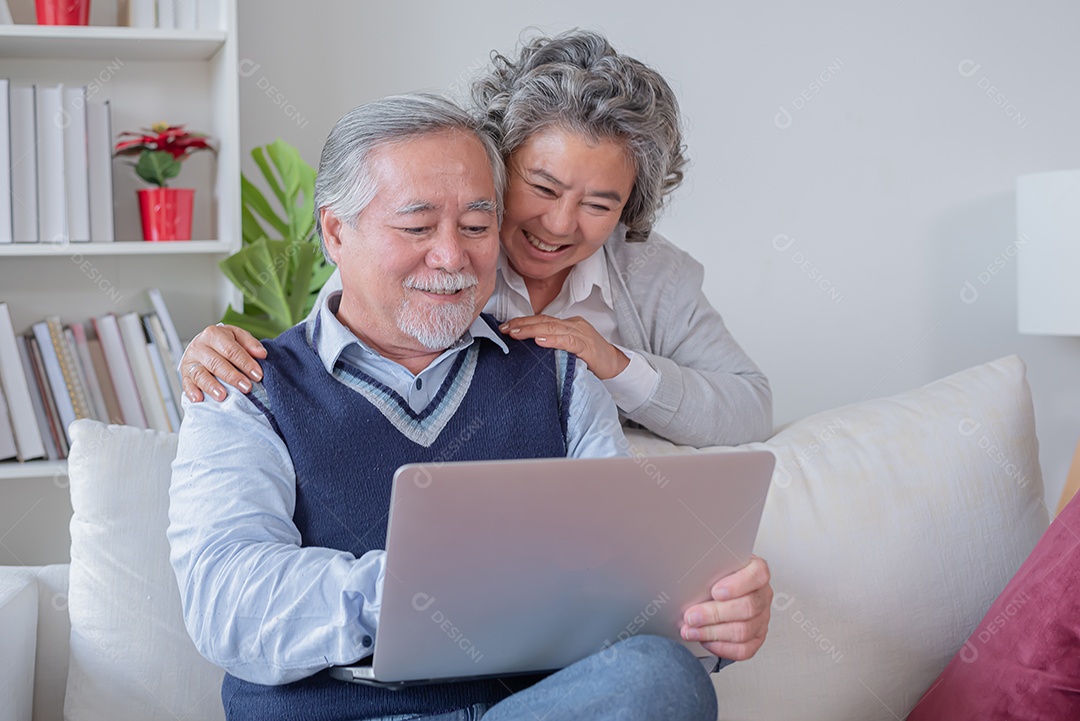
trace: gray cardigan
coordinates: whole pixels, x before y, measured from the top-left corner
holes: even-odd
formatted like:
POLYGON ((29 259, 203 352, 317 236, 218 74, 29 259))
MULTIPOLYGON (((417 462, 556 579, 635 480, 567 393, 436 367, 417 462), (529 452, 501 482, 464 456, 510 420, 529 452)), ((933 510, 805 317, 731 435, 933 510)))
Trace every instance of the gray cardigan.
POLYGON ((772 432, 772 398, 768 380, 736 342, 702 292, 703 266, 655 231, 644 242, 626 243, 624 227, 620 225, 604 246, 618 326, 623 346, 642 353, 660 374, 660 382, 647 403, 626 418, 669 440, 690 446, 733 445, 766 439, 772 432))
MULTIPOLYGON (((702 291, 703 265, 654 231, 645 242, 626 243, 624 226, 620 224, 602 248, 609 271, 612 299, 623 347, 642 353, 661 376, 653 395, 634 413, 622 416, 672 442, 691 446, 732 445, 767 439, 772 433, 772 398, 768 380, 730 335, 717 311, 711 306, 702 291)), ((328 293, 341 288, 340 273, 335 271, 320 294, 320 300, 328 293)))

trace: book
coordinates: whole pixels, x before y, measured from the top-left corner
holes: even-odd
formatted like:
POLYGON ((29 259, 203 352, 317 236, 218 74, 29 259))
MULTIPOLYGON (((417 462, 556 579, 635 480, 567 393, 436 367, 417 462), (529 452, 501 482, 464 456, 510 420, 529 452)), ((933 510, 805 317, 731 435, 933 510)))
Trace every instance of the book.
POLYGON ((0 303, 0 382, 6 395, 15 436, 19 459, 24 461, 45 456, 45 450, 33 407, 30 389, 30 381, 27 377, 24 366, 19 354, 18 344, 7 303, 0 303))
POLYGON ((1 387, 0 389, 0 461, 16 458, 17 451, 14 433, 9 414, 7 403, 1 387))
POLYGON ((168 343, 169 349, 178 363, 183 354, 184 348, 181 344, 177 331, 160 290, 156 288, 150 288, 148 293, 154 312, 157 316, 164 330, 168 343))
POLYGON ((147 351, 162 398, 172 431, 178 431, 180 426, 180 417, 174 401, 166 375, 166 370, 157 343, 152 338, 147 341, 147 351))
POLYGON ((175 5, 176 0, 157 0, 157 27, 161 29, 176 29, 175 5))
POLYGON ((37 385, 42 398, 49 431, 57 449, 58 459, 63 459, 67 457, 69 448, 66 435, 54 394, 51 387, 41 352, 41 347, 35 334, 32 332, 27 335, 27 347, 31 360, 37 385))
POLYGON ((155 27, 156 23, 155 0, 128 0, 129 15, 127 24, 132 27, 151 29, 155 27))
POLYGON ((25 374, 29 381, 28 385, 35 418, 44 451, 43 457, 49 460, 59 460, 60 456, 51 432, 42 397, 35 377, 34 366, 28 351, 28 341, 26 336, 19 335, 16 339, 19 355, 25 374))
POLYGON ((108 366, 109 375, 114 387, 123 418, 125 424, 145 429, 149 427, 139 396, 139 391, 131 367, 121 334, 117 317, 113 313, 94 318, 92 322, 108 366))
POLYGON ((73 349, 69 343, 63 326, 58 316, 48 316, 45 321, 59 364, 67 392, 71 400, 76 419, 91 418, 90 404, 86 395, 85 388, 79 377, 73 355, 73 349))
POLYGON ((198 27, 198 11, 197 0, 176 0, 176 28, 183 30, 196 30, 198 27))
POLYGON ((216 30, 222 28, 222 23, 228 22, 222 16, 222 7, 214 0, 188 0, 198 5, 197 12, 198 27, 205 30, 209 29, 216 30))
POLYGON ((179 418, 183 417, 182 401, 183 395, 181 379, 177 367, 179 360, 175 357, 170 349, 163 325, 156 313, 151 313, 144 316, 144 321, 150 337, 154 342, 161 357, 165 372, 165 381, 168 385, 168 390, 174 402, 179 418))
POLYGON ((10 111, 9 91, 10 83, 8 79, 0 79, 0 244, 13 242, 11 175, 10 111))
POLYGON ((82 242, 91 240, 89 187, 86 86, 63 87, 63 141, 67 236, 71 241, 82 242))
POLYGON ((117 320, 131 369, 138 391, 138 396, 145 414, 148 426, 155 430, 170 432, 172 428, 169 422, 162 395, 157 383, 152 367, 147 348, 147 339, 138 313, 130 312, 118 317, 117 320))
POLYGON ((71 438, 67 435, 67 428, 76 418, 75 411, 52 339, 48 326, 45 320, 32 325, 32 332, 37 343, 37 353, 40 358, 44 368, 44 376, 57 412, 60 430, 69 443, 71 438))
POLYGON ((91 359, 85 333, 81 324, 75 323, 65 330, 65 336, 71 348, 77 374, 86 393, 92 419, 108 423, 108 416, 103 396, 101 392, 91 359))
POLYGON ((37 176, 39 241, 44 242, 64 242, 68 240, 65 179, 64 181, 64 111, 62 97, 63 85, 38 86, 36 92, 37 176))
POLYGON ((92 100, 87 100, 87 146, 90 224, 90 239, 95 242, 107 242, 115 240, 114 226, 112 144, 111 105, 108 100, 92 100))
POLYGON ((36 91, 34 86, 13 86, 9 87, 9 109, 11 192, 13 236, 14 242, 35 242, 39 241, 38 216, 35 99, 36 91))
POLYGON ((92 363, 105 404, 107 423, 124 424, 124 419, 116 392, 112 382, 104 352, 100 341, 97 336, 92 323, 85 323, 84 327, 87 344, 92 363))

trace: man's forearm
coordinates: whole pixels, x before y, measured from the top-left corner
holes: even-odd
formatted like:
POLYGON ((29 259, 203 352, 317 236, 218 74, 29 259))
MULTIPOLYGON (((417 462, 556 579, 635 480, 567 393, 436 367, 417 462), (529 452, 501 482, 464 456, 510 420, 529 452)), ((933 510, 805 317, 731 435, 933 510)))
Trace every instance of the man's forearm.
POLYGON ((295 502, 295 473, 285 445, 252 402, 232 388, 223 403, 185 403, 186 417, 181 430, 170 495, 170 528, 171 560, 178 580, 187 628, 199 651, 211 661, 244 680, 276 685, 302 678, 333 664, 350 662, 370 653, 377 623, 381 594, 384 552, 372 551, 359 560, 345 551, 301 546, 301 537, 292 519, 295 502))

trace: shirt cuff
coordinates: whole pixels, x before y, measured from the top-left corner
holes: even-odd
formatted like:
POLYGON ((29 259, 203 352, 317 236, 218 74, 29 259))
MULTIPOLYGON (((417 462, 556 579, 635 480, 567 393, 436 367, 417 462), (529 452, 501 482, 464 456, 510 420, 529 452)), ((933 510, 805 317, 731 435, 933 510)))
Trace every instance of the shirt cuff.
POLYGON ((651 365, 645 357, 621 346, 616 345, 630 360, 628 366, 618 375, 602 382, 620 410, 625 414, 633 413, 646 403, 656 390, 660 380, 659 372, 651 365))

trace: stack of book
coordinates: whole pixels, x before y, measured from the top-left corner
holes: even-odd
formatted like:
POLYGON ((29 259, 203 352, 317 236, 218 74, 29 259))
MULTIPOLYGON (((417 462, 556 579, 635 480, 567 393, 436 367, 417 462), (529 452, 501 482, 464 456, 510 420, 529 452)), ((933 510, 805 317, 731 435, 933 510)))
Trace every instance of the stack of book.
POLYGON ((88 96, 87 86, 41 85, 21 86, 0 78, 0 243, 114 241, 111 113, 109 101, 88 96))
POLYGON ((16 334, 7 305, 0 301, 0 460, 65 459, 69 448, 68 426, 76 419, 85 418, 170 432, 179 430, 181 415, 181 381, 176 367, 183 349, 159 290, 149 290, 153 313, 108 314, 65 326, 55 315, 34 324, 25 334, 16 334))

